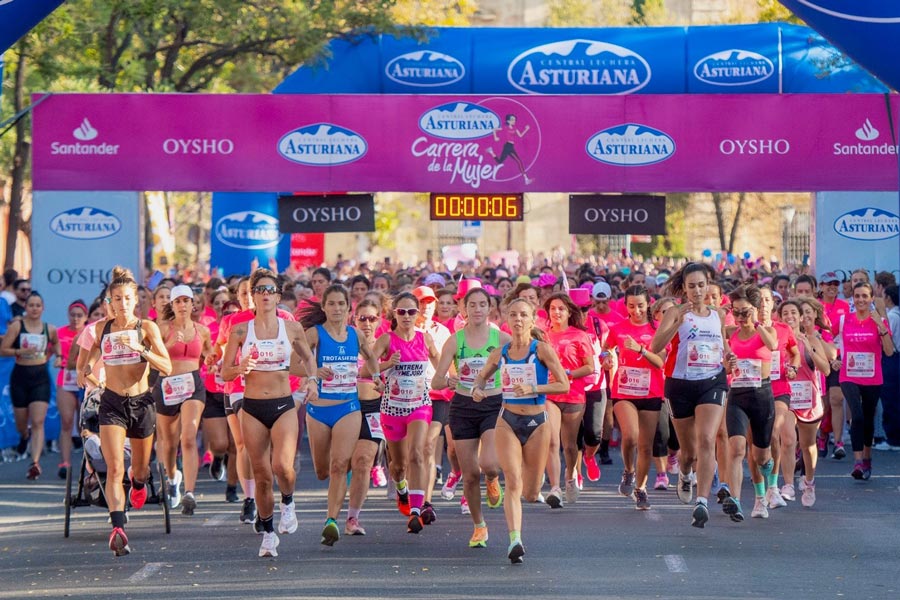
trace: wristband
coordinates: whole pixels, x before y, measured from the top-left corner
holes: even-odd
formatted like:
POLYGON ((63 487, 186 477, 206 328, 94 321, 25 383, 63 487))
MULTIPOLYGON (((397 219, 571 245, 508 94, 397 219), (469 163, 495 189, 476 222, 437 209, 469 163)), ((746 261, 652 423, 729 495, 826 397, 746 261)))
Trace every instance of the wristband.
POLYGON ((537 385, 536 384, 532 384, 532 392, 533 394, 537 394, 538 393, 537 389, 537 385))
POLYGON ((645 357, 646 351, 645 347, 641 346, 640 355, 645 357))
POLYGON ((566 368, 565 373, 567 377, 571 377, 571 370, 566 368))

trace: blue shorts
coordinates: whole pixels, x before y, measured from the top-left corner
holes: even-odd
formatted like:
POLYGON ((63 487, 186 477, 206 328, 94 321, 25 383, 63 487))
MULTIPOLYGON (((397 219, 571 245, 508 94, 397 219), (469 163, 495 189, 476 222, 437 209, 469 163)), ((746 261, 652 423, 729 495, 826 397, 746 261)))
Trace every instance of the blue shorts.
POLYGON ((358 400, 351 400, 338 404, 321 406, 310 403, 307 404, 307 416, 331 428, 345 416, 354 412, 360 411, 360 404, 358 400))

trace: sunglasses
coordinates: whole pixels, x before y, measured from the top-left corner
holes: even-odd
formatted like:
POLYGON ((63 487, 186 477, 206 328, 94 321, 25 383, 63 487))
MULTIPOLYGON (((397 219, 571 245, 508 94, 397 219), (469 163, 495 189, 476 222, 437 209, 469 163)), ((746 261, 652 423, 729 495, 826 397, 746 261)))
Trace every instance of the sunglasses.
POLYGON ((397 308, 394 312, 399 316, 414 316, 419 313, 419 308, 409 308, 405 309, 401 308, 397 308))
POLYGON ((736 309, 731 312, 737 318, 745 318, 749 317, 752 313, 752 309, 736 309))
POLYGON ((363 322, 375 323, 376 322, 380 320, 380 317, 373 315, 371 316, 361 315, 356 317, 358 321, 363 322))
POLYGON ((278 288, 274 285, 257 285, 252 288, 253 293, 260 294, 274 294, 278 293, 278 288))
POLYGON ((832 281, 828 282, 823 282, 823 284, 821 285, 828 286, 834 286, 836 287, 840 285, 840 283, 836 281, 832 281))

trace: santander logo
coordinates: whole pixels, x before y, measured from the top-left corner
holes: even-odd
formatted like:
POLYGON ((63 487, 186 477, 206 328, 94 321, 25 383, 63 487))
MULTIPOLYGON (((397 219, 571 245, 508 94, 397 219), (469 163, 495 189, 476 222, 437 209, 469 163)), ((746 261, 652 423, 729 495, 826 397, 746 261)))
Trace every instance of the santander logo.
POLYGON ((92 126, 87 118, 84 118, 82 122, 73 132, 73 136, 80 141, 90 141, 94 139, 98 136, 98 131, 92 126))

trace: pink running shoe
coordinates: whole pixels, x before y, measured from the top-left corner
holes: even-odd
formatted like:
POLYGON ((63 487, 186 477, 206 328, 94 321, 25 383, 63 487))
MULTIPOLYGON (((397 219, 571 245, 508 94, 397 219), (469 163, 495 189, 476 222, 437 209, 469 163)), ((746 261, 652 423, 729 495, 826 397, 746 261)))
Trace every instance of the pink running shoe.
POLYGON ((588 479, 593 482, 599 481, 601 477, 601 470, 595 455, 589 458, 584 454, 583 460, 586 470, 588 479))
POLYGON ((387 486, 387 479, 384 472, 384 468, 380 465, 375 465, 371 470, 370 474, 371 478, 372 486, 378 488, 383 488, 387 486))

